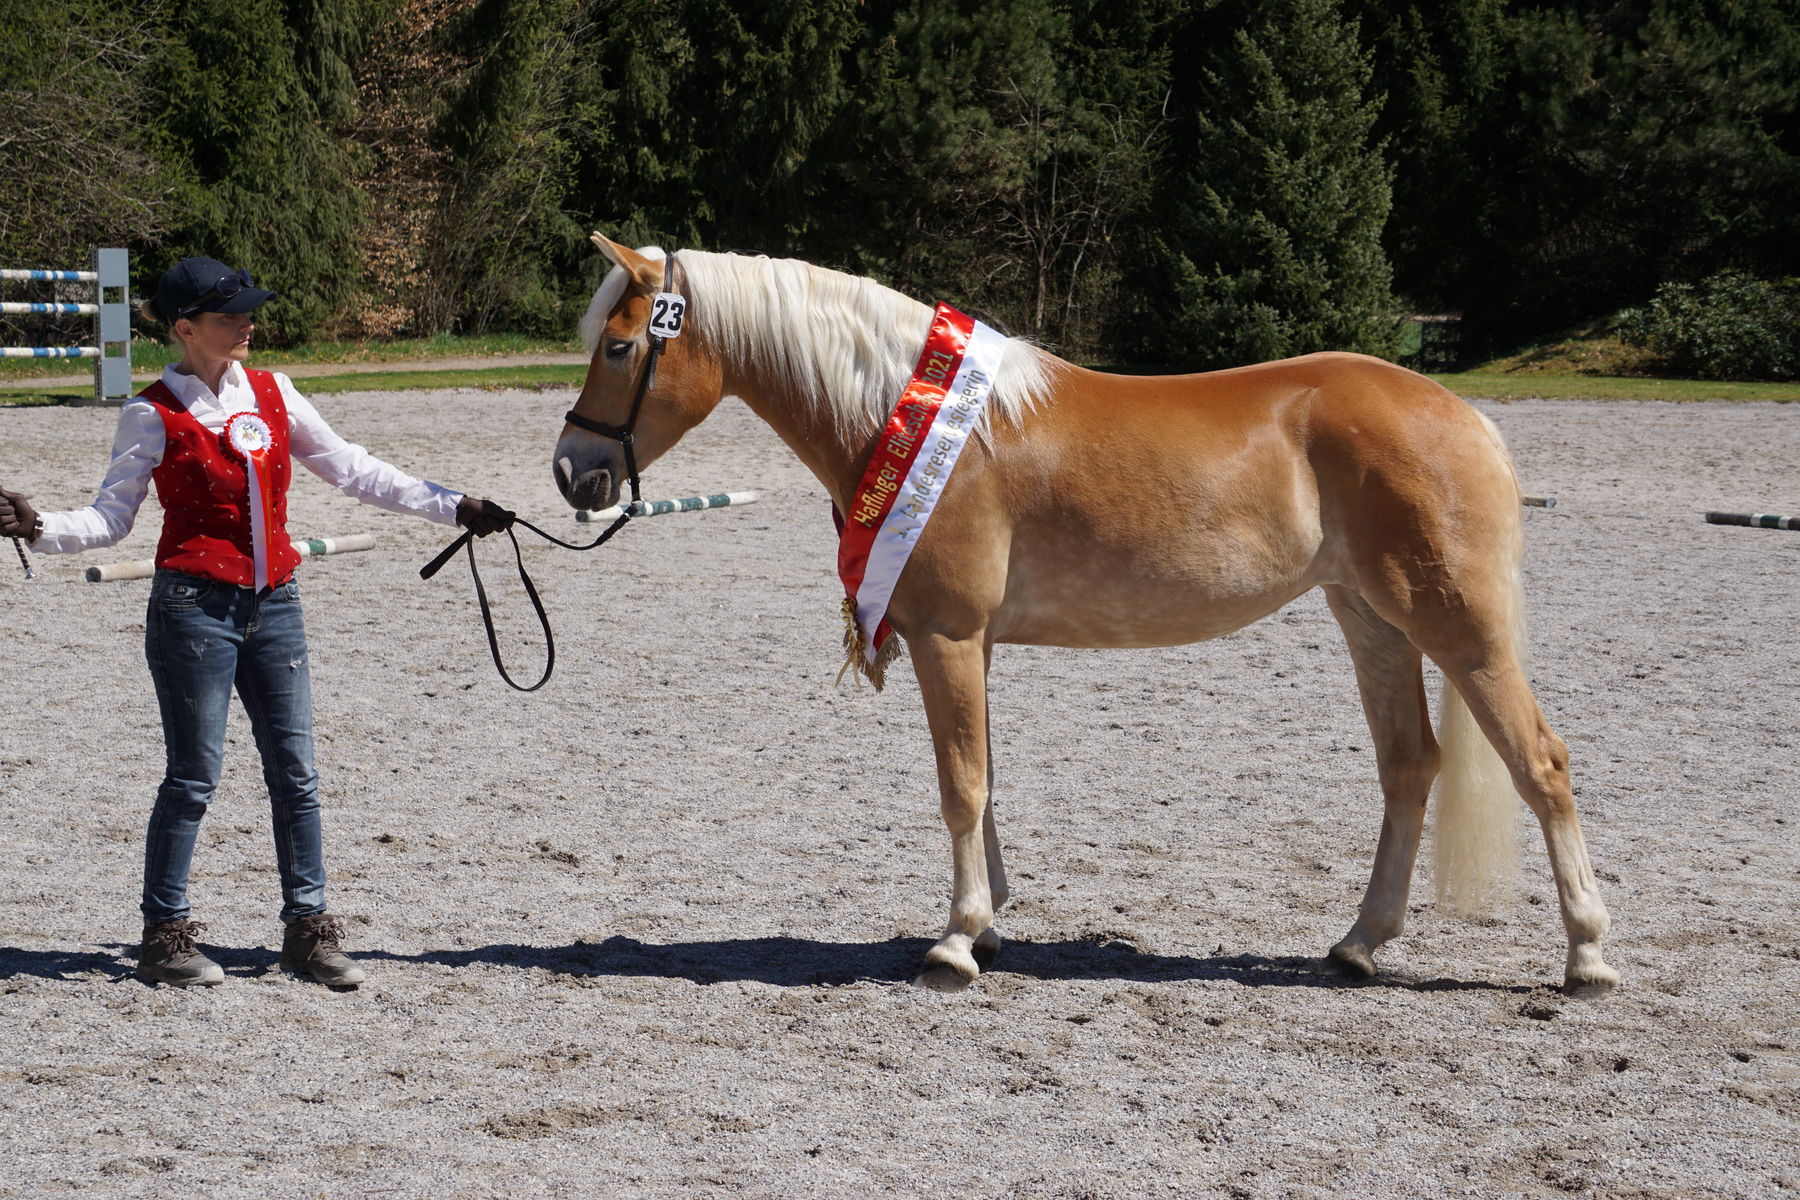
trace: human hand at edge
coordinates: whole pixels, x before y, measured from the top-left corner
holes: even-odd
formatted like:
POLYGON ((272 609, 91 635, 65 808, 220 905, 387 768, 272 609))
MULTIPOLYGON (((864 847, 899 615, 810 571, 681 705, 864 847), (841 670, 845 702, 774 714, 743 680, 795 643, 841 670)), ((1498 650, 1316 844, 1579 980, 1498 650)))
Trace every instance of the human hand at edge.
POLYGON ((490 500, 464 495, 457 505, 456 524, 470 530, 479 538, 508 528, 515 519, 515 514, 490 500))
POLYGON ((11 491, 0 485, 0 536, 21 538, 30 541, 34 538, 38 514, 24 494, 11 491))

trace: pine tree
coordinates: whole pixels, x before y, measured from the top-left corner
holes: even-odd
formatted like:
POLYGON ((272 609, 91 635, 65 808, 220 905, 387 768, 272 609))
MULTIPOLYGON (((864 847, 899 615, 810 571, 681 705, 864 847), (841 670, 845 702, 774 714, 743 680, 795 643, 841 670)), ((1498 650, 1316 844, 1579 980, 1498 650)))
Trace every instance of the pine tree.
POLYGON ((164 53, 165 32, 122 4, 105 0, 0 0, 0 193, 0 261, 12 266, 85 267, 89 250, 96 245, 146 246, 167 235, 179 162, 143 133, 155 113, 156 65, 164 53))
POLYGON ((1003 244, 1009 232, 1018 236, 1016 201, 1066 122, 1058 86, 1056 47, 1067 38, 1065 19, 1048 0, 1004 0, 977 10, 944 0, 906 0, 875 6, 857 65, 856 102, 848 107, 835 144, 832 170, 845 201, 830 234, 845 265, 915 296, 953 301, 1000 325, 1029 327, 1029 318, 1008 302, 1029 287, 1031 274, 1003 244))
POLYGON ((1146 206, 1169 69, 1166 30, 1178 0, 1004 0, 975 9, 943 0, 888 0, 866 6, 867 25, 852 66, 852 101, 843 107, 819 171, 837 202, 821 212, 811 244, 827 261, 881 280, 912 295, 955 303, 1004 329, 1038 338, 1069 356, 1113 355, 1102 341, 1116 309, 1121 234, 1146 206))
MULTIPOLYGON (((624 0, 603 6, 588 0, 591 18, 564 71, 572 177, 570 206, 584 225, 633 244, 747 249, 775 254, 804 252, 814 223, 837 203, 813 167, 820 137, 845 102, 841 66, 857 30, 858 0, 777 0, 752 6, 718 0, 624 0)), ((582 304, 605 265, 582 238, 558 263, 582 304)))
POLYGON ((1370 65, 1334 0, 1276 0, 1243 8, 1227 4, 1191 20, 1179 55, 1198 66, 1192 85, 1177 99, 1177 132, 1171 138, 1162 226, 1151 256, 1152 273, 1142 352, 1165 363, 1214 368, 1331 348, 1391 355, 1397 350, 1398 322, 1380 236, 1390 206, 1389 171, 1372 136, 1377 107, 1368 94, 1370 65))
POLYGON ((1395 290, 1415 305, 1430 309, 1460 306, 1463 293, 1481 284, 1469 265, 1472 215, 1490 205, 1491 180, 1475 160, 1483 115, 1494 103, 1506 66, 1505 0, 1444 0, 1426 5, 1412 0, 1344 0, 1345 15, 1356 22, 1373 61, 1372 95, 1379 98, 1380 113, 1374 130, 1394 171, 1392 209, 1382 240, 1395 272, 1395 290))
POLYGON ((1800 270, 1800 212, 1791 199, 1800 186, 1800 39, 1792 0, 1741 0, 1725 7, 1696 0, 1620 0, 1522 12, 1511 20, 1509 77, 1484 118, 1477 147, 1487 201, 1472 213, 1464 334, 1492 348, 1506 347, 1644 301, 1663 281, 1695 281, 1723 268, 1745 268, 1768 278, 1800 270))
POLYGON ((431 221, 426 261, 429 283, 418 300, 421 331, 484 332, 496 326, 536 333, 567 332, 576 318, 557 283, 552 257, 583 236, 565 211, 570 185, 570 154, 561 107, 564 63, 570 58, 575 0, 484 0, 445 27, 446 44, 469 64, 439 122, 436 139, 445 157, 446 172, 431 221))
POLYGON ((344 88, 363 4, 353 0, 191 0, 173 9, 171 47, 159 70, 167 106, 158 123, 188 168, 179 193, 180 224, 144 265, 156 273, 181 256, 205 254, 251 271, 259 283, 276 289, 281 296, 259 313, 261 332, 273 341, 305 340, 350 306, 359 278, 358 242, 364 201, 355 183, 357 155, 341 129, 326 121, 320 103, 340 123, 350 116, 344 88), (300 52, 293 20, 317 40, 300 52))

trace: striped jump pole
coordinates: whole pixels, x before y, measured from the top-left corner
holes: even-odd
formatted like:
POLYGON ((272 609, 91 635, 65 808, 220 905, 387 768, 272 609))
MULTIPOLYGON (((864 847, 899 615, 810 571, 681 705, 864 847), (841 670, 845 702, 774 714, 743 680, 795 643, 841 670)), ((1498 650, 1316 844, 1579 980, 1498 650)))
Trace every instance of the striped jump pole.
POLYGON ((132 393, 130 374, 130 323, 128 253, 122 248, 103 248, 93 251, 93 270, 0 269, 0 282, 92 283, 96 289, 93 303, 0 301, 0 315, 85 316, 94 318, 94 344, 86 346, 44 346, 0 347, 0 358, 74 358, 95 360, 95 404, 121 402, 132 393))
POLYGON ((1792 530, 1800 530, 1800 517, 1786 517, 1770 514, 1745 514, 1708 511, 1703 517, 1708 524, 1792 530))
MULTIPOLYGON (((375 542, 373 535, 364 533, 335 538, 291 539, 291 544, 302 559, 334 554, 373 549, 375 542)), ((154 560, 141 560, 85 568, 84 576, 88 582, 106 582, 147 578, 152 577, 156 569, 154 560)))
POLYGON ((588 523, 610 523, 629 511, 633 518, 666 515, 671 513, 700 511, 730 506, 743 506, 758 502, 761 498, 759 493, 752 491, 715 494, 617 505, 598 511, 581 510, 576 512, 576 521, 588 523))
POLYGON ((99 304, 40 302, 0 302, 0 314, 98 315, 100 308, 99 304))

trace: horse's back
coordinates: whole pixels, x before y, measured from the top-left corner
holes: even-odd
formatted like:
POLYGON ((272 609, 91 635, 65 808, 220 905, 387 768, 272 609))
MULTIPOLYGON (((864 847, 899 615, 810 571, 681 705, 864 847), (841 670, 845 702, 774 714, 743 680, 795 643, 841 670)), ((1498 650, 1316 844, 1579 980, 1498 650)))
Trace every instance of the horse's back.
POLYGON ((1122 645, 1170 644, 1216 636, 1258 619, 1320 583, 1347 582, 1378 568, 1382 555, 1438 546, 1446 529, 1469 514, 1443 511, 1473 502, 1492 508, 1493 496, 1513 486, 1503 453, 1480 414, 1430 380, 1377 358, 1325 353, 1222 371, 1176 376, 1120 376, 1069 367, 1057 375, 1057 394, 1020 426, 997 435, 998 507, 1010 514, 1010 550, 1000 640, 1122 645))

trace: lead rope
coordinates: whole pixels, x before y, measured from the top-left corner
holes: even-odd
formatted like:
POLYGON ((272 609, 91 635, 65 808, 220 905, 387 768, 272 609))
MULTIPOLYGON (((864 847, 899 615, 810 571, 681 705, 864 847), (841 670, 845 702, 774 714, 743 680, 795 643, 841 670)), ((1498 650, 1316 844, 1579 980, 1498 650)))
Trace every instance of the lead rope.
POLYGON ((552 629, 539 594, 522 560, 522 551, 512 527, 522 526, 557 546, 576 551, 593 550, 604 544, 630 521, 633 513, 629 507, 598 537, 587 545, 564 541, 517 516, 505 530, 513 546, 518 574, 538 618, 546 640, 546 664, 539 680, 529 686, 521 685, 512 678, 503 662, 489 600, 478 567, 473 548, 474 531, 467 531, 419 570, 421 579, 430 580, 460 550, 466 550, 470 569, 492 658, 501 677, 511 687, 522 692, 537 691, 550 679, 555 663, 555 649, 552 629))
MULTIPOLYGON (((433 578, 459 549, 466 549, 492 659, 503 680, 516 691, 529 692, 540 689, 551 677, 555 661, 554 638, 544 605, 522 561, 522 552, 512 526, 522 526, 555 545, 580 552, 594 550, 607 542, 631 520, 642 501, 639 475, 635 455, 633 431, 644 399, 652 386, 665 339, 654 332, 648 332, 649 356, 624 426, 608 426, 571 411, 565 414, 566 422, 621 442, 625 458, 632 504, 625 506, 619 517, 593 541, 583 545, 564 541, 517 516, 505 530, 513 546, 519 577, 534 608, 546 640, 546 663, 541 679, 528 687, 516 683, 507 671, 500 652, 490 606, 473 551, 474 530, 465 532, 419 570, 422 581, 433 578)), ((665 292, 673 290, 673 254, 665 258, 665 292)))

